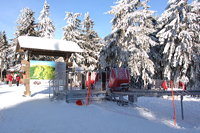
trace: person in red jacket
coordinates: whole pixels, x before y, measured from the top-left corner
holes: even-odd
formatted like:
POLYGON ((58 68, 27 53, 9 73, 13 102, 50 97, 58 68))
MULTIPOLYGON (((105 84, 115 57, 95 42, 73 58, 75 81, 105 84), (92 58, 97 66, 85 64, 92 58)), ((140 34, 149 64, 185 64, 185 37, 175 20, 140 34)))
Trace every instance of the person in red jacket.
POLYGON ((9 85, 11 88, 12 84, 13 78, 12 74, 10 74, 9 79, 9 85))
POLYGON ((16 83, 18 87, 19 85, 20 77, 17 73, 16 79, 16 83))
POLYGON ((6 84, 10 83, 9 82, 9 78, 10 74, 7 74, 6 77, 6 84))

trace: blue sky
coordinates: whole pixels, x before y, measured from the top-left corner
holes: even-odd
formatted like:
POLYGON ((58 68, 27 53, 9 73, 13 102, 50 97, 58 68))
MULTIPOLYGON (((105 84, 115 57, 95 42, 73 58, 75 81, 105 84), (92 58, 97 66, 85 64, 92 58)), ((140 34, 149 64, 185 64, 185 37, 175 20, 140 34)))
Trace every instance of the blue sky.
MULTIPOLYGON (((99 36, 103 38, 111 32, 111 27, 112 27, 110 22, 112 18, 112 16, 105 13, 111 9, 111 8, 117 0, 47 0, 50 6, 50 17, 53 21, 56 28, 55 37, 57 39, 61 39, 63 35, 63 31, 62 28, 66 25, 66 21, 64 20, 65 14, 65 12, 77 12, 82 13, 83 16, 86 12, 89 12, 92 20, 93 20, 95 24, 94 28, 95 30, 99 35, 99 36)), ((39 15, 43 7, 44 1, 45 0, 0 0, 1 5, 0 12, 0 31, 4 31, 4 29, 6 33, 8 38, 11 39, 14 37, 13 35, 16 29, 16 21, 19 15, 22 8, 28 7, 34 11, 35 13, 35 19, 37 23, 39 15)), ((149 5, 151 6, 151 10, 157 11, 157 15, 161 14, 164 10, 167 5, 167 0, 150 0, 149 5)))

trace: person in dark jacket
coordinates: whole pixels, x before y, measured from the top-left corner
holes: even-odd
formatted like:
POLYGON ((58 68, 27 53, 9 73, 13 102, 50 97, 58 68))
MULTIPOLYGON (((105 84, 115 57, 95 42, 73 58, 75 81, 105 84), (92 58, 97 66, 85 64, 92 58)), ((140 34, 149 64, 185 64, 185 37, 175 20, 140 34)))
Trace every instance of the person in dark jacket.
POLYGON ((106 73, 104 72, 103 71, 101 77, 102 75, 102 91, 105 90, 106 90, 106 73))
POLYGON ((7 75, 5 68, 2 73, 2 77, 3 76, 2 80, 3 82, 6 78, 6 73, 7 75))
POLYGON ((17 86, 19 86, 20 76, 18 74, 16 77, 16 82, 17 86))

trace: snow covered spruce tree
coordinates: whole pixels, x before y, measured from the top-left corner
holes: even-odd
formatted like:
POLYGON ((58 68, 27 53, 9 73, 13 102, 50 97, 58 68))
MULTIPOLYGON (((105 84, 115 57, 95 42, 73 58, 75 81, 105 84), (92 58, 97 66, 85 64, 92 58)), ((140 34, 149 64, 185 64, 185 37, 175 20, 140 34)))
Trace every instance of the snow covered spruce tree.
POLYGON ((50 7, 46 0, 45 1, 42 11, 41 10, 40 15, 38 19, 39 21, 37 26, 38 28, 39 35, 40 37, 53 38, 54 36, 55 27, 54 26, 52 21, 49 17, 50 13, 49 15, 49 12, 50 7))
POLYGON ((37 34, 35 30, 35 22, 34 13, 31 9, 27 8, 23 8, 20 12, 21 12, 17 21, 17 29, 15 35, 17 37, 24 35, 31 36, 37 36, 37 34))
POLYGON ((5 31, 1 31, 3 32, 0 32, 0 46, 2 46, 6 47, 8 44, 8 43, 5 31))
POLYGON ((0 57, 2 61, 0 65, 2 70, 4 69, 8 69, 9 67, 14 66, 16 62, 15 61, 15 48, 16 48, 14 44, 11 43, 11 44, 8 43, 5 31, 1 32, 0 33, 0 57))
MULTIPOLYGON (((38 36, 38 34, 36 30, 36 25, 35 21, 34 12, 29 8, 23 8, 20 12, 19 16, 17 20, 17 25, 15 35, 15 37, 12 42, 12 45, 16 45, 17 43, 17 38, 20 36, 38 36)), ((23 55, 19 53, 15 53, 15 55, 13 56, 17 57, 15 59, 15 63, 13 64, 20 64, 22 59, 24 59, 24 55, 23 55)))
POLYGON ((63 28, 64 32, 64 36, 63 39, 69 41, 73 41, 77 43, 79 42, 79 38, 81 34, 81 20, 78 18, 82 15, 79 13, 66 12, 65 20, 67 21, 67 25, 63 28))
POLYGON ((80 47, 86 51, 82 54, 84 56, 85 60, 84 64, 88 70, 93 70, 97 68, 98 66, 98 61, 100 49, 102 48, 103 43, 101 43, 101 40, 98 35, 93 28, 94 26, 94 21, 90 18, 90 14, 88 13, 86 13, 84 17, 83 24, 82 22, 83 28, 82 32, 84 44, 80 47))
POLYGON ((93 30, 94 23, 91 19, 89 13, 86 13, 85 16, 83 23, 78 17, 82 15, 79 13, 74 13, 68 12, 65 19, 67 20, 67 26, 64 27, 64 40, 73 41, 77 43, 83 50, 84 48, 84 53, 76 53, 71 56, 70 60, 74 60, 73 61, 76 67, 77 66, 84 68, 86 70, 93 70, 98 66, 97 61, 99 49, 101 48, 100 38, 99 38, 97 33, 93 30))
POLYGON ((16 65, 17 63, 18 65, 18 60, 16 60, 16 54, 15 49, 16 51, 16 46, 12 41, 11 44, 10 43, 6 50, 6 61, 7 69, 16 65))
POLYGON ((150 47, 156 45, 156 42, 152 40, 151 35, 155 30, 154 28, 155 26, 154 24, 155 20, 153 16, 154 12, 149 10, 149 6, 147 4, 148 1, 134 0, 121 0, 116 2, 117 5, 113 6, 112 9, 107 13, 114 15, 114 17, 112 20, 112 33, 106 39, 108 45, 105 52, 100 52, 105 54, 103 58, 107 61, 111 60, 114 61, 116 65, 121 66, 128 66, 131 71, 131 75, 133 80, 141 83, 145 86, 152 83, 152 79, 154 74, 154 64, 149 57, 150 47))
MULTIPOLYGON (((117 42, 119 38, 120 34, 120 30, 119 30, 117 31, 116 31, 110 34, 104 38, 104 42, 103 42, 105 45, 100 52, 99 62, 102 69, 105 69, 107 67, 114 67, 119 64, 121 64, 121 59, 120 61, 121 57, 120 59, 121 51, 122 51, 120 46, 119 46, 117 42)), ((121 54, 124 56, 126 55, 121 54)))
POLYGON ((0 65, 0 69, 3 70, 7 68, 7 65, 8 61, 7 60, 8 54, 7 50, 9 46, 8 43, 5 31, 1 32, 0 33, 0 59, 1 57, 0 61, 1 59, 0 65))
POLYGON ((172 80, 176 82, 181 81, 187 83, 188 83, 191 77, 193 72, 192 71, 193 61, 192 57, 193 53, 193 45, 191 33, 188 26, 189 25, 188 13, 189 9, 188 7, 187 0, 169 0, 167 8, 159 19, 160 29, 157 35, 159 38, 160 44, 163 45, 162 52, 162 60, 163 72, 163 76, 165 79, 172 80))
POLYGON ((189 84, 192 90, 193 89, 200 89, 200 33, 199 35, 200 27, 200 1, 198 0, 194 0, 189 6, 189 13, 187 14, 188 20, 187 22, 189 27, 188 30, 192 39, 192 51, 193 49, 192 57, 191 74, 189 84))
MULTIPOLYGON (((46 0, 45 0, 43 8, 40 13, 40 15, 38 19, 40 21, 37 24, 37 32, 39 33, 37 33, 39 37, 43 37, 53 39, 51 38, 55 38, 54 37, 55 28, 52 21, 49 17, 50 13, 49 12, 50 7, 46 0)), ((32 59, 43 60, 55 60, 55 58, 53 57, 47 56, 43 56, 39 55, 41 56, 32 56, 32 59)), ((48 45, 47 43, 46 45, 48 45)))
MULTIPOLYGON (((81 38, 81 20, 78 18, 82 15, 79 13, 66 12, 65 20, 67 21, 67 25, 63 28, 64 32, 63 40, 71 41, 75 42, 80 46, 82 46, 83 40, 81 38)), ((73 60, 75 66, 82 66, 80 65, 85 63, 83 63, 84 61, 84 57, 82 55, 75 53, 71 56, 70 60, 73 60)))

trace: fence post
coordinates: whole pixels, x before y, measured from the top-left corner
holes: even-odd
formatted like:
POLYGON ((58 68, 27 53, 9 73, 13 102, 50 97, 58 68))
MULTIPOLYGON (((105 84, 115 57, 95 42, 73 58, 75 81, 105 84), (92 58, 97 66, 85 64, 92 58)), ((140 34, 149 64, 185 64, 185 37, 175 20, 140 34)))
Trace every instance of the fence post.
POLYGON ((176 127, 176 110, 174 100, 174 93, 173 89, 174 85, 173 87, 173 82, 174 81, 170 80, 170 86, 172 94, 172 103, 174 115, 174 124, 176 127))
POLYGON ((183 107, 183 95, 181 95, 181 112, 182 120, 184 120, 184 116, 183 107))
POLYGON ((86 99, 86 105, 89 105, 90 103, 91 98, 90 100, 91 97, 91 72, 89 72, 88 79, 88 89, 86 99))
POLYGON ((69 81, 69 71, 67 69, 66 74, 66 91, 70 90, 69 89, 68 83, 69 81))

